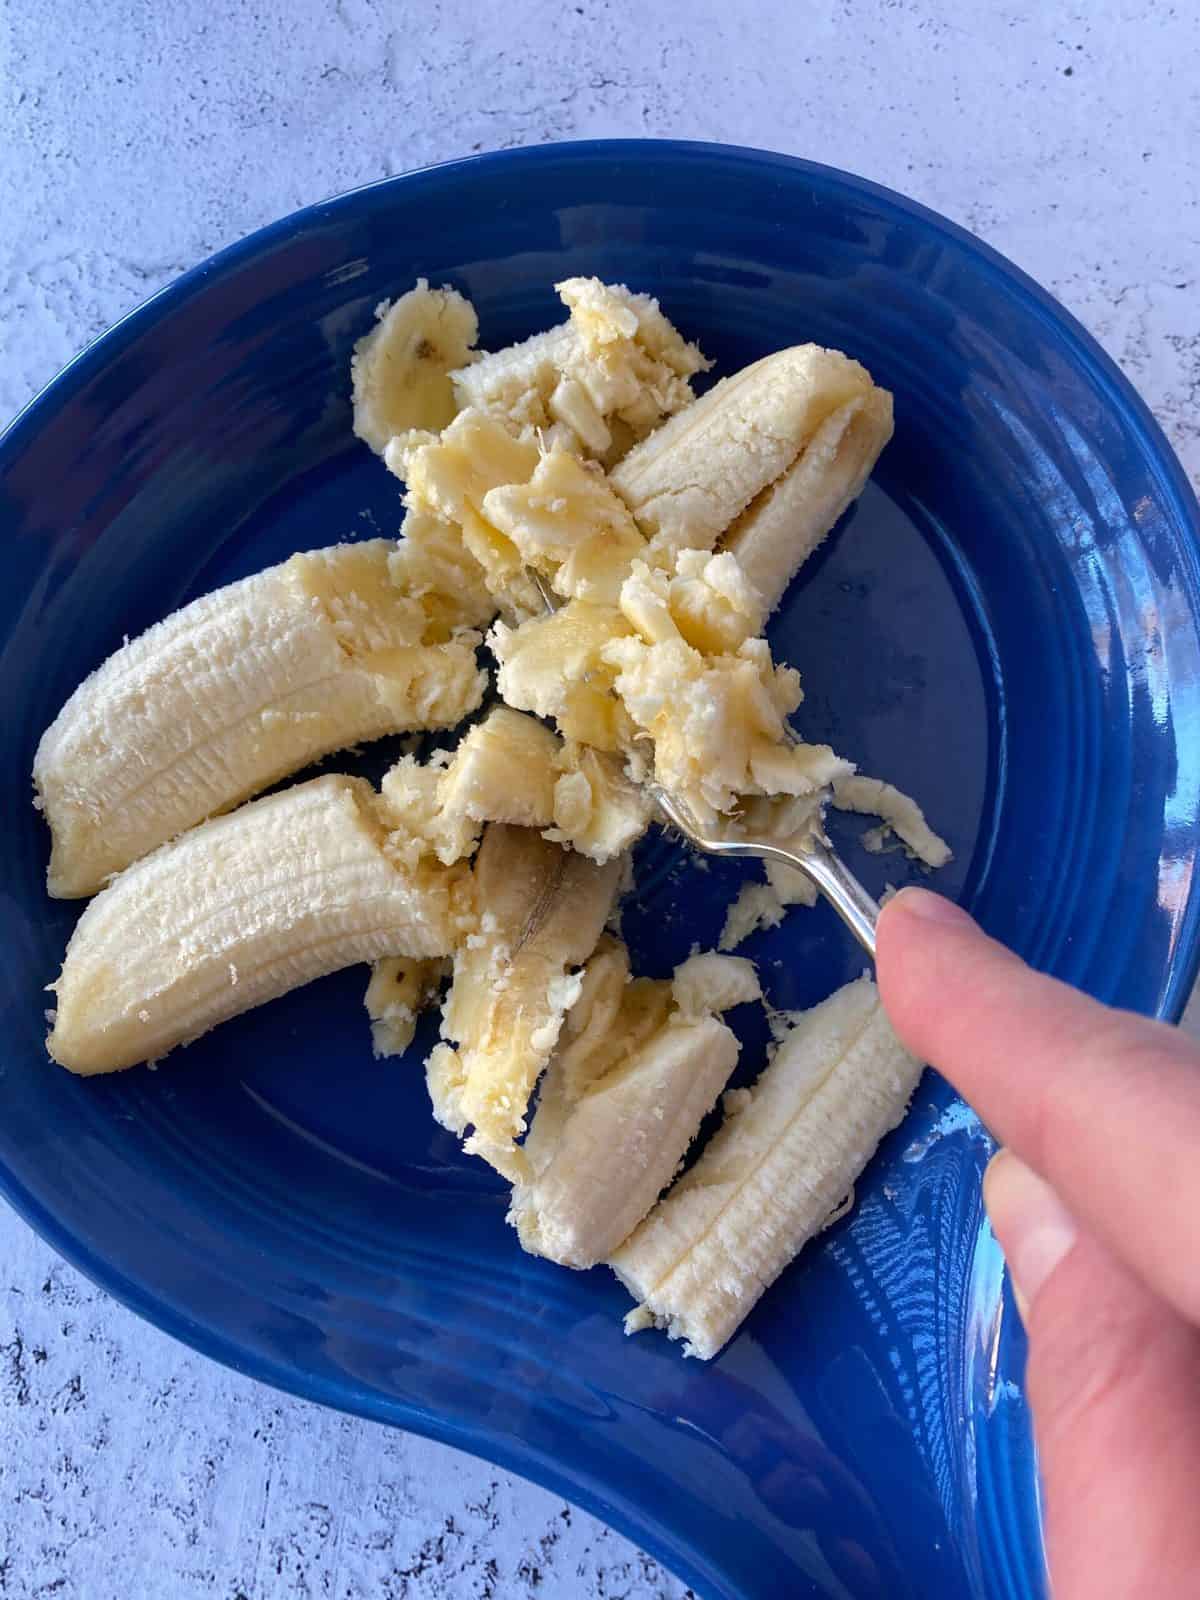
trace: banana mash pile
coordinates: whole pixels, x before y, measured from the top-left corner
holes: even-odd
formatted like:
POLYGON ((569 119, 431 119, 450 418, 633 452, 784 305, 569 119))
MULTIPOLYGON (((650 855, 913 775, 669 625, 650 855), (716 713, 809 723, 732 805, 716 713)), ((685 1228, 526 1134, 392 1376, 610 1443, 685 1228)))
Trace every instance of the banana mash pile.
POLYGON ((311 551, 197 600, 122 647, 79 687, 42 738, 34 764, 37 800, 51 829, 50 894, 90 898, 66 951, 47 1049, 68 1070, 91 1075, 154 1060, 235 1014, 353 962, 373 964, 366 1000, 377 1055, 406 1051, 422 1008, 442 1003, 441 1037, 425 1064, 434 1116, 512 1184, 510 1219, 526 1249, 575 1268, 608 1262, 638 1301, 627 1330, 657 1324, 705 1359, 725 1344, 768 1284, 837 1211, 881 1136, 901 1118, 921 1069, 897 1044, 866 978, 793 1018, 753 1088, 724 1092, 724 1123, 681 1178, 677 1171, 737 1062, 739 1043, 721 1014, 763 998, 753 963, 724 952, 813 893, 801 875, 772 866, 730 906, 720 952, 696 953, 667 980, 635 976, 619 934, 619 898, 632 890, 629 851, 650 823, 649 778, 679 797, 705 827, 803 845, 830 804, 877 815, 876 847, 891 837, 934 867, 949 856, 913 801, 822 745, 795 742, 787 721, 803 699, 797 671, 773 660, 763 627, 797 569, 860 491, 892 429, 891 397, 849 356, 808 344, 774 353, 694 397, 692 381, 710 365, 645 294, 579 277, 558 285, 567 320, 513 348, 482 354, 471 303, 423 281, 379 312, 352 361, 355 431, 405 485, 402 536, 311 551), (397 761, 379 785, 333 773, 252 798, 327 753, 396 732, 455 728, 482 709, 451 751, 397 761))

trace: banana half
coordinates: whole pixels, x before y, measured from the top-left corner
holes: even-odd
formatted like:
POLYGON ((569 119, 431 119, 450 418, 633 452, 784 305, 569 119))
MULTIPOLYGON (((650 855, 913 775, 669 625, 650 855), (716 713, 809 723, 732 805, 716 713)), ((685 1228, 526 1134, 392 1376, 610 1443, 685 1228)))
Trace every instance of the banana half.
POLYGON ((78 1074, 99 1074, 155 1059, 237 1014, 341 967, 399 954, 426 960, 451 952, 471 914, 465 871, 426 860, 413 869, 391 859, 386 812, 368 782, 330 774, 287 789, 196 827, 129 868, 87 906, 72 935, 55 989, 57 1009, 47 1044, 51 1058, 78 1074))
POLYGON ((728 1341, 759 1298, 807 1242, 833 1219, 883 1135, 900 1122, 921 1074, 921 1065, 900 1046, 881 1008, 874 985, 864 977, 800 1017, 753 1088, 726 1096, 726 1119, 696 1162, 608 1261, 640 1306, 625 1319, 628 1333, 655 1324, 685 1342, 685 1353, 709 1360, 728 1341))
POLYGON ((714 1013, 762 997, 750 962, 716 955, 697 956, 677 970, 674 982, 631 978, 625 947, 608 939, 586 967, 578 998, 566 1018, 559 1047, 543 1079, 536 1112, 523 1147, 529 1177, 514 1187, 509 1217, 525 1249, 571 1267, 587 1268, 605 1259, 637 1226, 670 1180, 738 1059, 738 1038, 714 1013))
POLYGON ((459 1135, 473 1129, 464 1148, 480 1155, 508 1177, 521 1177, 527 1168, 515 1141, 525 1130, 529 1095, 555 1047, 565 1014, 581 992, 579 968, 592 953, 614 906, 623 863, 618 859, 601 865, 545 839, 531 829, 489 823, 471 874, 478 917, 476 929, 456 951, 452 984, 444 1006, 442 1028, 445 1042, 434 1048, 427 1064, 428 1084, 436 1120, 459 1135))
POLYGON ((75 691, 39 743, 33 770, 39 801, 52 833, 48 891, 57 897, 87 896, 127 865, 200 821, 232 807, 332 750, 408 729, 451 728, 480 703, 487 679, 474 658, 479 636, 466 633, 436 644, 424 644, 424 609, 390 583, 388 541, 375 540, 295 555, 289 561, 201 597, 119 649, 75 691))

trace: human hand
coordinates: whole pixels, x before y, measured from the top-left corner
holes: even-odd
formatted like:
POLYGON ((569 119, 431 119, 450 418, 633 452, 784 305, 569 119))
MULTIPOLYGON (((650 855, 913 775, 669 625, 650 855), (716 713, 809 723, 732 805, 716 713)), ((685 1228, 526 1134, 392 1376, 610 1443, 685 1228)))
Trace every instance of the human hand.
POLYGON ((1056 1600, 1166 1600, 1200 1593, 1200 1522, 1194 1505, 1200 1462, 1200 1050, 1175 1029, 1100 1005, 1055 980, 1036 974, 949 902, 921 890, 904 890, 883 910, 878 929, 878 979, 885 1008, 904 1043, 951 1081, 1005 1147, 988 1166, 984 1200, 1007 1261, 1029 1339, 1027 1383, 1042 1468, 1049 1566, 1056 1600))

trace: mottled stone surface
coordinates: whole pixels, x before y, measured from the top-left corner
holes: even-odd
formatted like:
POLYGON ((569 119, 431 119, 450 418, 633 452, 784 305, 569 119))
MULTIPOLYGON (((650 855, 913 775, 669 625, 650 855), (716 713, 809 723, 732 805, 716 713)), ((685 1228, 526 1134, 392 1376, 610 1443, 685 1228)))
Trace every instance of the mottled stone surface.
MULTIPOLYGON (((935 0, 771 0, 730 8, 713 0, 476 4, 471 0, 279 0, 45 5, 38 0, 0 0, 0 416, 8 416, 90 337, 201 256, 297 206, 385 173, 477 150, 580 136, 643 134, 711 138, 775 147, 849 168, 905 191, 973 228, 1057 292, 1135 378, 1194 477, 1200 476, 1200 99, 1200 35, 1190 6, 1127 0, 1031 5, 935 0)), ((188 1353, 92 1289, 7 1212, 0 1225, 0 1596, 103 1600, 132 1595, 258 1600, 295 1595, 345 1600, 681 1596, 683 1587, 621 1539, 552 1496, 447 1450, 282 1398, 188 1353)))

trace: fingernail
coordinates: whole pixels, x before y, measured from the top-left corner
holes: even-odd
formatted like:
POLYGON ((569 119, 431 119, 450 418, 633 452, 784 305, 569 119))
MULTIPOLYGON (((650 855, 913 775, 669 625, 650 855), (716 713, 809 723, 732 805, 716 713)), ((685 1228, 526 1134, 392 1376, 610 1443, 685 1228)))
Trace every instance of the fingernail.
POLYGON ((1076 1242, 1078 1228, 1053 1189, 1009 1150, 1002 1149, 991 1159, 983 1179, 984 1202, 994 1231, 1005 1254, 1019 1311, 1026 1324, 1030 1309, 1042 1287, 1076 1242))
POLYGON ((955 903, 940 895, 917 887, 904 887, 894 898, 891 906, 900 906, 908 914, 926 921, 961 927, 974 926, 974 922, 968 913, 955 903))

